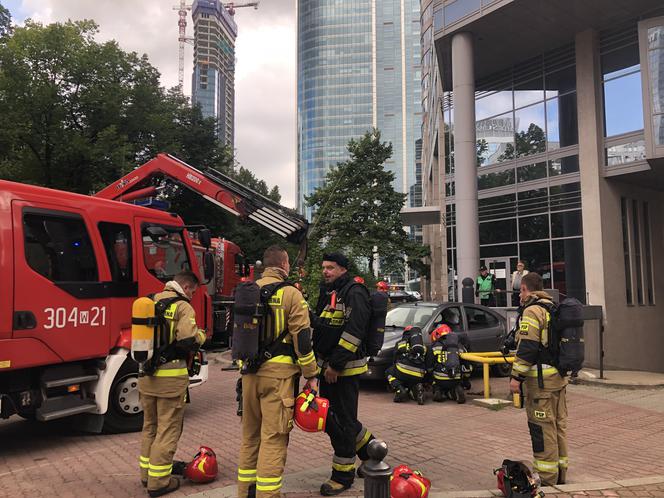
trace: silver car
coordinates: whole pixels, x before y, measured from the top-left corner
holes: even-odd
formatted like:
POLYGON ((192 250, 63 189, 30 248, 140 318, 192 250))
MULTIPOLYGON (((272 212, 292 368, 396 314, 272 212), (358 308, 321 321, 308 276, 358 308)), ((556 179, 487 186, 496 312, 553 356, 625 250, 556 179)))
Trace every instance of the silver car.
MULTIPOLYGON (((378 355, 369 359, 368 370, 360 378, 377 380, 385 378, 385 370, 393 364, 395 343, 401 338, 404 328, 409 325, 420 327, 423 332, 425 344, 430 345, 430 334, 435 328, 444 323, 448 325, 453 331, 467 337, 469 344, 469 351, 482 352, 499 351, 507 331, 505 319, 492 309, 479 305, 472 304, 452 303, 415 302, 401 304, 388 311, 386 321, 384 344, 378 355)), ((493 366, 494 375, 503 376, 509 375, 510 364, 493 366)))

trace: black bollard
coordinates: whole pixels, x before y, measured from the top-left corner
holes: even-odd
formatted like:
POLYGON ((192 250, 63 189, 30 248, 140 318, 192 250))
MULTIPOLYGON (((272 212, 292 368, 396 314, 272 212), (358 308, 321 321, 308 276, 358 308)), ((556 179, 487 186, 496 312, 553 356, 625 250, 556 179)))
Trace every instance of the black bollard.
POLYGON ((369 458, 363 465, 364 477, 364 498, 390 498, 390 478, 392 471, 391 467, 383 461, 388 452, 388 447, 386 443, 377 439, 373 439, 369 444, 367 449, 369 458))
POLYGON ((462 280, 462 302, 471 304, 474 303, 474 285, 475 283, 472 278, 467 277, 462 280))

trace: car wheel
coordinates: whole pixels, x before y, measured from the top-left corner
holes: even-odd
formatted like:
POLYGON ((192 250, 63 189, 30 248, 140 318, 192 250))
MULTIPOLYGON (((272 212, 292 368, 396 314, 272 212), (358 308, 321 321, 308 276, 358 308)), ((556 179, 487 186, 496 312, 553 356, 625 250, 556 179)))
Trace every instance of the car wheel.
POLYGON ((107 433, 120 433, 141 431, 143 423, 143 410, 139 399, 138 384, 138 366, 129 356, 122 365, 117 373, 110 390, 108 410, 104 416, 104 423, 103 430, 107 433))
POLYGON ((510 376, 511 372, 511 364, 509 363, 503 363, 499 364, 493 365, 492 369, 493 371, 493 375, 497 377, 506 377, 510 376))

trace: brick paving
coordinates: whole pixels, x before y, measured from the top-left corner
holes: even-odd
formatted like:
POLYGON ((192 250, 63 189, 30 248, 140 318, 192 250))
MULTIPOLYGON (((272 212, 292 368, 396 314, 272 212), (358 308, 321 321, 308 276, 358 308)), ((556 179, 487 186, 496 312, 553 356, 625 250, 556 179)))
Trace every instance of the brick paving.
MULTIPOLYGON (((432 479, 434 491, 449 492, 496 488, 492 471, 505 458, 531 460, 524 412, 510 407, 498 411, 450 402, 418 406, 414 403, 394 404, 381 385, 372 384, 362 387, 360 418, 374 433, 388 442, 390 450, 389 461, 393 465, 406 462, 432 479)), ((82 434, 65 422, 39 424, 13 418, 0 423, 0 496, 25 497, 121 497, 146 496, 137 474, 138 434, 104 435, 82 434)), ((569 483, 613 480, 664 474, 664 391, 630 392, 631 402, 614 399, 620 392, 608 396, 605 387, 571 386, 568 401, 570 415, 569 434, 571 465, 569 483)), ((192 392, 193 403, 187 409, 184 432, 176 457, 183 459, 193 455, 199 444, 209 445, 218 453, 221 469, 220 479, 208 485, 185 485, 172 497, 204 493, 211 496, 234 481, 239 441, 240 421, 235 415, 235 372, 221 372, 218 365, 211 364, 210 381, 192 392)), ((312 483, 295 476, 289 481, 288 474, 304 475, 308 471, 322 476, 328 472, 331 450, 325 434, 306 434, 296 429, 292 436, 286 472, 288 498, 312 496, 312 483)), ((664 496, 664 484, 562 495, 557 496, 664 496)), ((493 379, 493 395, 507 396, 506 379, 493 379)), ((472 383, 479 390, 482 380, 478 378, 472 383)))

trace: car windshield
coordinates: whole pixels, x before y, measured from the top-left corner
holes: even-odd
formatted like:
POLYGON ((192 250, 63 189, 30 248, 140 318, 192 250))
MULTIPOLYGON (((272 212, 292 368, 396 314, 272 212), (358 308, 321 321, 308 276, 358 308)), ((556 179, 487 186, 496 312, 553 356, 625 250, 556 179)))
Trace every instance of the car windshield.
POLYGON ((386 321, 386 327, 399 327, 404 328, 409 325, 414 326, 421 327, 425 326, 432 316, 436 309, 435 307, 409 306, 402 306, 391 309, 387 314, 386 321))

